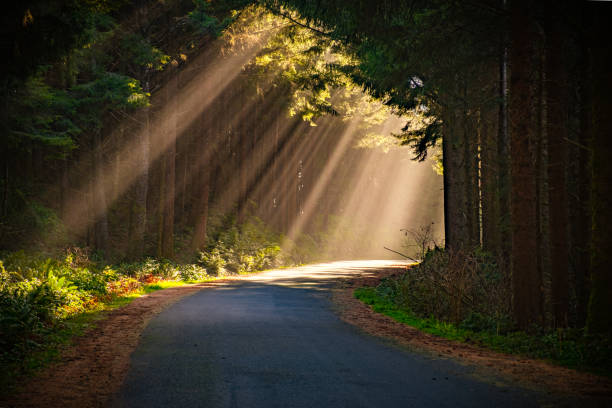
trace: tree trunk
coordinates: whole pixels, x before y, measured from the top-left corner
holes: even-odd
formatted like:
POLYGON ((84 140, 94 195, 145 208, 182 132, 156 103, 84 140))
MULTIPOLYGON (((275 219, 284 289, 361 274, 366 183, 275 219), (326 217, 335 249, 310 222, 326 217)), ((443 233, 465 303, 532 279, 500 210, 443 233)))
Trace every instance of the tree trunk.
POLYGON ((150 149, 149 143, 150 121, 150 109, 146 106, 140 115, 142 122, 142 128, 136 129, 136 133, 138 150, 135 152, 136 168, 138 175, 134 183, 131 210, 131 234, 129 242, 130 247, 129 252, 131 257, 136 258, 142 257, 145 249, 145 236, 147 224, 147 197, 148 197, 150 149))
POLYGON ((158 256, 162 258, 172 259, 174 256, 174 227, 175 193, 175 168, 177 120, 177 85, 178 79, 175 73, 168 83, 167 90, 166 101, 170 106, 170 113, 168 121, 166 125, 166 134, 169 139, 169 143, 166 151, 163 155, 163 162, 161 178, 162 184, 160 195, 161 208, 160 240, 158 256))
POLYGON ((198 179, 196 195, 195 214, 196 216, 194 234, 192 238, 191 246, 194 251, 203 250, 206 244, 206 239, 209 201, 210 187, 211 161, 213 156, 212 151, 214 148, 211 135, 213 134, 212 124, 210 120, 201 120, 202 126, 196 141, 198 153, 198 179))
MULTIPOLYGON (((250 148, 252 128, 250 128, 251 122, 251 106, 246 105, 243 116, 239 120, 237 125, 239 132, 237 141, 239 184, 238 188, 237 209, 237 220, 238 224, 242 224, 246 221, 248 180, 251 171, 250 148)), ((242 85, 239 90, 239 98, 244 101, 248 100, 248 96, 245 88, 242 85)))
POLYGON ((549 211, 550 252, 551 270, 551 300, 554 320, 553 324, 557 327, 568 327, 569 306, 568 246, 567 239, 568 212, 565 175, 566 171, 567 149, 566 145, 568 124, 567 117, 568 110, 566 105, 568 96, 566 86, 568 80, 564 67, 562 34, 563 30, 557 20, 550 19, 547 23, 546 42, 546 93, 548 153, 549 211))
POLYGON ((101 134, 100 130, 94 130, 93 162, 94 183, 93 185, 94 227, 94 245, 96 249, 103 251, 107 251, 108 239, 108 228, 107 207, 105 189, 105 176, 103 171, 104 165, 103 161, 102 142, 101 134))
MULTIPOLYGON (((61 162, 61 172, 60 205, 60 212, 61 218, 64 224, 68 224, 69 218, 67 212, 68 205, 68 201, 70 197, 69 170, 68 157, 64 157, 61 162)), ((6 184, 8 184, 8 162, 7 160, 6 177, 6 184)), ((7 187, 5 184, 5 190, 7 187)))
MULTIPOLYGON (((568 157, 572 158, 568 182, 571 187, 569 196, 570 240, 570 259, 574 277, 573 281, 576 300, 576 315, 574 324, 578 327, 584 327, 587 319, 587 310, 590 293, 590 245, 592 220, 590 204, 591 204, 592 152, 592 110, 590 60, 590 54, 588 50, 588 39, 583 35, 581 39, 582 53, 580 57, 579 92, 579 116, 580 128, 577 136, 573 137, 568 157)), ((575 136, 570 132, 567 136, 575 136)))
POLYGON ((499 102, 497 154, 498 176, 498 205, 499 209, 498 226, 498 234, 499 239, 498 244, 499 251, 498 256, 498 263, 501 273, 506 279, 510 279, 511 275, 511 251, 512 237, 511 233, 510 206, 511 181, 510 170, 510 141, 508 125, 508 48, 506 34, 502 41, 502 47, 499 64, 499 102))
POLYGON ((495 255, 499 255, 499 220, 500 216, 499 211, 498 169, 497 154, 498 149, 497 130, 498 122, 495 110, 485 107, 482 112, 480 124, 481 152, 481 178, 482 232, 482 243, 483 249, 495 255))
POLYGON ((612 52, 609 45, 609 25, 610 11, 606 12, 601 6, 589 4, 592 20, 587 26, 591 28, 592 84, 597 84, 591 89, 592 102, 593 159, 592 194, 592 236, 591 273, 592 285, 588 311, 587 328, 590 333, 612 334, 612 264, 612 122, 609 117, 612 110, 612 80, 609 73, 609 68, 612 63, 612 52))
POLYGON ((537 40, 531 19, 528 1, 516 1, 511 4, 511 81, 509 111, 511 154, 512 197, 511 206, 512 240, 512 282, 514 318, 521 329, 527 329, 532 325, 541 325, 543 321, 542 279, 538 271, 538 265, 535 261, 538 257, 537 220, 536 153, 536 140, 539 123, 533 104, 537 102, 538 96, 536 87, 537 79, 536 64, 534 60, 534 47, 537 40))
POLYGON ((474 112, 469 112, 466 106, 462 116, 463 123, 463 134, 465 154, 464 159, 465 159, 464 170, 465 171, 466 205, 465 211, 467 218, 468 239, 466 243, 468 248, 472 249, 480 246, 481 242, 481 231, 480 218, 481 214, 480 179, 480 154, 479 150, 480 142, 478 135, 477 122, 474 112))
POLYGON ((446 112, 444 124, 443 152, 444 170, 445 229, 445 246, 450 249, 457 249, 467 246, 470 241, 470 231, 468 223, 468 205, 467 194, 468 190, 466 177, 468 173, 465 168, 467 164, 465 157, 466 152, 465 143, 465 134, 462 124, 462 114, 453 109, 446 112))

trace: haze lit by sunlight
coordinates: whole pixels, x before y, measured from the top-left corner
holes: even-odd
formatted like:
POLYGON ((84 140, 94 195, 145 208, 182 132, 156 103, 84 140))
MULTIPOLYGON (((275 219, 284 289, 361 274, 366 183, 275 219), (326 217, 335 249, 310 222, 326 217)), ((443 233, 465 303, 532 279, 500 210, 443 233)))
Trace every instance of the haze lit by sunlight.
MULTIPOLYGON (((276 85, 271 81, 257 88, 257 99, 243 96, 245 68, 267 44, 273 30, 263 30, 237 52, 220 55, 218 45, 210 47, 191 61, 155 92, 155 108, 147 121, 142 114, 136 118, 142 122, 136 132, 118 135, 124 141, 115 157, 104 165, 95 180, 83 180, 79 189, 84 191, 93 183, 101 184, 105 192, 104 203, 92 206, 87 195, 76 195, 67 203, 68 225, 82 233, 135 183, 150 166, 174 145, 183 134, 198 126, 210 126, 220 113, 224 112, 223 137, 213 134, 217 128, 199 132, 197 137, 207 137, 208 156, 199 154, 190 165, 190 173, 176 179, 176 193, 192 185, 191 180, 198 176, 200 167, 209 166, 216 144, 253 143, 249 148, 237 147, 248 153, 235 162, 232 174, 210 200, 226 209, 236 207, 242 196, 257 197, 264 208, 254 212, 271 211, 278 222, 272 222, 273 226, 285 225, 283 247, 289 251, 306 234, 321 236, 327 247, 320 249, 322 259, 336 259, 348 256, 372 258, 397 258, 397 254, 384 250, 385 246, 401 251, 405 241, 400 231, 434 223, 436 240, 442 242, 442 179, 432 169, 431 162, 417 163, 410 160, 411 152, 406 148, 383 146, 362 148, 363 125, 377 115, 382 124, 377 131, 388 138, 403 126, 404 120, 381 108, 382 104, 363 97, 354 108, 345 101, 349 114, 334 121, 309 117, 309 123, 303 122, 299 116, 287 118, 286 110, 278 110, 276 85), (279 202, 287 203, 291 196, 296 202, 296 213, 290 216, 278 207, 279 202), (260 134, 255 139, 246 137, 255 127, 260 134), (322 206, 333 195, 335 202, 322 206)), ((346 93, 355 97, 355 88, 347 88, 346 93)), ((75 168, 90 165, 86 160, 75 168)))
MULTIPOLYGON (((244 65, 250 61, 266 42, 262 41, 251 45, 248 49, 221 59, 214 52, 204 53, 190 64, 199 71, 191 81, 179 90, 171 80, 157 94, 167 95, 166 104, 152 118, 151 123, 143 123, 140 132, 147 132, 149 139, 149 163, 160 157, 177 138, 208 108, 215 102, 217 97, 239 76, 244 65), (181 121, 177 120, 177 106, 181 109, 181 121), (209 63, 208 59, 214 59, 214 63, 209 63)), ((110 205, 122 195, 135 181, 140 175, 142 170, 136 157, 141 147, 142 135, 135 135, 127 142, 125 147, 117 155, 115 163, 109 163, 103 168, 102 179, 95 182, 104 184, 106 195, 106 206, 110 205), (121 181, 118 188, 113 188, 115 181, 113 174, 118 171, 121 176, 121 181), (121 163, 118 170, 113 167, 116 163, 121 163)), ((89 222, 98 218, 100 214, 88 214, 89 207, 86 198, 77 196, 67 203, 68 224, 82 230, 87 228, 89 222)), ((100 211, 104 211, 105 207, 98 207, 100 211)), ((91 181, 87 180, 82 184, 86 185, 91 181)), ((235 100, 234 105, 239 105, 235 100)))

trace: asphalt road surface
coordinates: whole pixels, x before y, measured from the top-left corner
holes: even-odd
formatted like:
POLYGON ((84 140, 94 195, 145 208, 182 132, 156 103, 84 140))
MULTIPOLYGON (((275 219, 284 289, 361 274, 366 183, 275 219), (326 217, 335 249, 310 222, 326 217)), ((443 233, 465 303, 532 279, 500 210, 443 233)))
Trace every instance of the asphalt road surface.
POLYGON ((333 312, 327 289, 338 279, 362 270, 383 265, 384 261, 355 261, 348 263, 336 263, 267 272, 244 281, 236 281, 219 288, 205 289, 174 304, 152 320, 143 333, 141 342, 131 358, 131 367, 124 385, 111 406, 118 407, 408 407, 523 407, 538 406, 538 395, 521 389, 495 386, 473 376, 470 369, 449 360, 435 359, 397 347, 390 342, 366 334, 339 319, 333 312))

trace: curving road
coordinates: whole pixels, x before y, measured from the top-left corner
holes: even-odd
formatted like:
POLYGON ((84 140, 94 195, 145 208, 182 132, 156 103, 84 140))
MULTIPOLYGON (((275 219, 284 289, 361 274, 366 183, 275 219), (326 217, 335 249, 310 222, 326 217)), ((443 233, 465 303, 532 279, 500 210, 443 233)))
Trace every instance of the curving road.
POLYGON ((366 334, 339 320, 332 311, 327 291, 335 280, 345 278, 357 272, 390 265, 389 261, 353 261, 271 271, 213 289, 205 289, 171 306, 152 320, 143 333, 140 345, 132 356, 131 367, 124 385, 111 406, 118 407, 448 407, 523 407, 538 406, 537 395, 520 389, 498 387, 478 380, 470 375, 470 369, 448 360, 437 360, 413 353, 366 334))

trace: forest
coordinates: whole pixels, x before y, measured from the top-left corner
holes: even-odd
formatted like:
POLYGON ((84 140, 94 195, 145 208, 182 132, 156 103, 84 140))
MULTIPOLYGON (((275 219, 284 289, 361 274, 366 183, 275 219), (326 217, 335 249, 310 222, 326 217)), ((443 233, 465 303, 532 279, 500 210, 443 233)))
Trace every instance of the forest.
POLYGON ((439 319, 473 331, 508 336, 521 332, 544 343, 517 346, 522 353, 539 355, 539 348, 565 349, 547 357, 569 366, 609 374, 612 362, 612 201, 612 91, 609 17, 612 9, 606 2, 399 0, 393 1, 209 0, 33 0, 7 5, 2 17, 2 65, 0 138, 0 363, 24 371, 23 358, 44 346, 72 318, 148 284, 170 280, 196 281, 212 277, 329 260, 407 257, 420 262, 410 272, 362 295, 371 302, 384 301, 421 318, 439 319))

